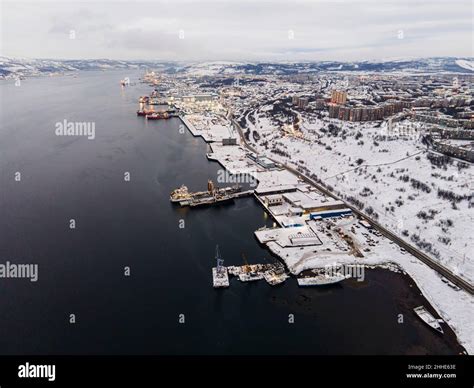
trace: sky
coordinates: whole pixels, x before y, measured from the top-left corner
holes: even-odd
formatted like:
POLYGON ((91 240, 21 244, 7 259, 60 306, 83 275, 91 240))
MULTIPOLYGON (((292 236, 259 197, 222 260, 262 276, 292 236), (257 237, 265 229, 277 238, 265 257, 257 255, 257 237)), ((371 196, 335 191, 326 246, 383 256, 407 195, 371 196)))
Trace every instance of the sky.
POLYGON ((473 6, 471 0, 391 0, 309 0, 303 1, 197 0, 119 1, 115 0, 89 1, 44 1, 0 0, 0 55, 9 57, 71 59, 92 59, 101 58, 131 60, 218 61, 316 61, 327 60, 354 61, 443 56, 473 57, 473 6))

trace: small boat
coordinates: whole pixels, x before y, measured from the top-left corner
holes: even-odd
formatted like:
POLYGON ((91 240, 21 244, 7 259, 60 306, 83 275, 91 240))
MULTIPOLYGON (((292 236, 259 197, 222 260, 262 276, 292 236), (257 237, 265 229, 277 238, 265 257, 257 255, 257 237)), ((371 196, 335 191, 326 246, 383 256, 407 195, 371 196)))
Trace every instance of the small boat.
POLYGON ((267 283, 273 286, 276 285, 283 283, 289 276, 285 273, 284 269, 277 268, 266 272, 263 274, 265 279, 267 283))
POLYGON ((419 306, 415 308, 414 307, 414 311, 420 319, 432 328, 442 334, 444 334, 443 330, 440 324, 438 319, 437 319, 423 306, 419 306))

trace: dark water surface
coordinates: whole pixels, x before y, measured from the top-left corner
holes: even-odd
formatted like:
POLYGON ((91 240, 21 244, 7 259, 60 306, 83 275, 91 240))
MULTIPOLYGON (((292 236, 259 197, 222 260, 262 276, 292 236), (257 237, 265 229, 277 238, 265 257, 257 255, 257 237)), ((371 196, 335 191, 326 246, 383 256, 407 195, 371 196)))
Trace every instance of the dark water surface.
POLYGON ((169 203, 169 192, 183 183, 193 190, 204 190, 208 178, 215 178, 219 165, 205 159, 206 143, 187 132, 179 133, 180 119, 149 122, 135 115, 138 96, 150 92, 149 87, 140 84, 121 90, 119 80, 126 76, 137 82, 140 73, 82 72, 77 78, 67 76, 27 79, 18 88, 11 82, 0 82, 1 111, 0 124, 0 263, 38 263, 40 279, 35 283, 25 279, 0 279, 0 354, 385 354, 429 353, 448 354, 460 352, 452 333, 439 337, 415 318, 411 310, 416 304, 425 303, 409 278, 383 270, 367 271, 364 284, 348 281, 330 288, 298 288, 295 279, 289 279, 283 286, 271 287, 262 281, 252 284, 242 284, 233 279, 230 289, 217 291, 212 288, 211 268, 214 263, 215 244, 219 244, 226 265, 242 264, 241 251, 253 263, 271 259, 269 252, 259 245, 253 235, 254 230, 271 221, 253 198, 242 199, 228 206, 188 210, 175 207, 169 203), (55 136, 55 123, 62 120, 95 122, 97 138, 55 136), (131 266, 131 277, 124 277, 124 266, 131 266), (14 182, 14 172, 21 172, 21 182, 14 182), (124 172, 131 172, 131 182, 124 182, 124 172), (69 219, 76 220, 76 230, 69 229, 69 219), (69 324, 70 313, 76 314, 77 323, 69 324), (294 314, 296 323, 288 324, 288 314, 294 314), (399 313, 405 316, 403 325, 396 322, 399 313), (179 314, 185 314, 185 324, 178 323, 179 314), (184 219, 185 229, 179 229, 179 219, 184 219))

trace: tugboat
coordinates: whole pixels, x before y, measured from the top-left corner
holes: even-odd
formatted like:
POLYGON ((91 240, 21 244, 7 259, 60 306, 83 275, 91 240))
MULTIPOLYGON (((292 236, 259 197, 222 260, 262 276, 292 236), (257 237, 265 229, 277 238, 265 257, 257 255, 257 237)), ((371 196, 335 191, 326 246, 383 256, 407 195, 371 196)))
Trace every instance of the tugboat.
POLYGON ((414 307, 414 311, 420 319, 433 329, 442 334, 444 334, 444 332, 440 324, 438 319, 437 319, 423 306, 419 306, 415 308, 414 307))
POLYGON ((263 275, 268 284, 273 285, 271 286, 277 285, 282 283, 289 277, 286 273, 284 267, 284 266, 279 263, 277 263, 273 269, 265 272, 263 275))
POLYGON ((187 186, 183 185, 181 187, 172 191, 170 195, 170 201, 174 203, 175 203, 191 199, 191 195, 188 190, 187 186))

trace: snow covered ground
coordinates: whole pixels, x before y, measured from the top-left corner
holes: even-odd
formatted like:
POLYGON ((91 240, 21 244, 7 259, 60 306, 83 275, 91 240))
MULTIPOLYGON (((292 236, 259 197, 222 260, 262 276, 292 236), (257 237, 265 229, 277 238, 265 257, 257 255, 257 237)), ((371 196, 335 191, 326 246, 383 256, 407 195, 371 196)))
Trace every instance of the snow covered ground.
POLYGON ((303 172, 318 178, 342 197, 359 206, 367 213, 410 243, 417 246, 454 272, 470 281, 474 282, 474 263, 471 258, 474 235, 471 231, 474 219, 474 204, 472 196, 474 172, 470 164, 427 152, 420 140, 420 124, 407 122, 397 123, 389 130, 386 122, 377 128, 373 123, 351 123, 328 119, 305 118, 300 122, 301 135, 291 135, 271 124, 264 110, 253 114, 253 120, 246 119, 249 129, 261 133, 260 142, 255 142, 254 137, 249 137, 261 152, 282 162, 296 166, 303 172))
POLYGON ((462 68, 467 70, 474 71, 474 61, 470 61, 461 59, 457 59, 455 62, 456 64, 462 68))
POLYGON ((228 138, 234 135, 230 127, 230 122, 222 117, 216 115, 188 114, 185 118, 185 123, 190 129, 194 136, 202 136, 206 142, 222 142, 222 138, 228 138))
POLYGON ((297 274, 307 269, 331 266, 338 264, 355 264, 367 266, 376 265, 380 266, 390 263, 394 263, 411 276, 426 298, 456 333, 460 342, 471 355, 474 351, 474 338, 472 334, 474 330, 474 298, 468 293, 464 291, 457 291, 442 281, 439 274, 383 236, 375 234, 371 231, 359 225, 355 217, 350 216, 338 219, 310 221, 311 230, 315 231, 323 244, 304 247, 287 247, 288 235, 302 231, 306 234, 308 227, 260 230, 255 232, 256 237, 285 262, 292 273, 297 274), (352 239, 363 254, 361 258, 356 257, 348 252, 350 247, 336 232, 339 228, 352 239))
MULTIPOLYGON (((472 210, 465 199, 457 201, 454 210, 451 201, 438 197, 437 190, 454 190, 458 196, 468 195, 472 190, 472 176, 471 167, 458 169, 456 163, 433 165, 416 136, 388 136, 386 130, 368 125, 351 129, 349 124, 343 124, 338 136, 329 136, 321 129, 329 124, 315 120, 302 122, 302 134, 290 135, 272 127, 269 120, 260 121, 257 114, 255 124, 248 123, 252 131, 262 129, 261 141, 255 145, 261 152, 275 159, 298 166, 308 175, 314 174, 321 179, 330 181, 336 190, 346 197, 353 196, 363 202, 366 212, 369 205, 379 216, 379 221, 385 223, 402 236, 408 230, 407 240, 414 234, 433 243, 433 248, 441 252, 437 259, 451 268, 457 268, 462 276, 472 279, 472 265, 467 258, 472 241, 470 230, 472 223, 472 210), (434 241, 438 236, 449 236, 452 240, 444 247, 434 241), (466 261, 457 252, 466 253, 466 261), (417 214, 422 211, 427 213, 420 218, 417 214), (347 130, 344 138, 341 130, 347 130), (272 149, 280 150, 276 154, 272 149)), ((359 225, 355 216, 338 219, 311 221, 301 228, 269 229, 256 231, 256 237, 285 262, 292 273, 297 274, 304 270, 338 264, 350 264, 386 266, 394 263, 413 278, 425 297, 456 333, 459 341, 471 355, 474 351, 474 308, 474 297, 463 290, 457 291, 444 282, 438 273, 386 238, 359 225), (307 246, 290 246, 290 235, 300 232, 317 233, 318 243, 307 246), (342 236, 350 236, 356 248, 351 247, 342 236)), ((247 157, 248 152, 242 145, 224 146, 218 140, 225 131, 208 118, 188 116, 184 119, 193 134, 212 142, 209 158, 215 160, 233 173, 252 173, 259 180, 257 191, 304 185, 298 178, 286 170, 279 169, 265 170, 247 157)))

